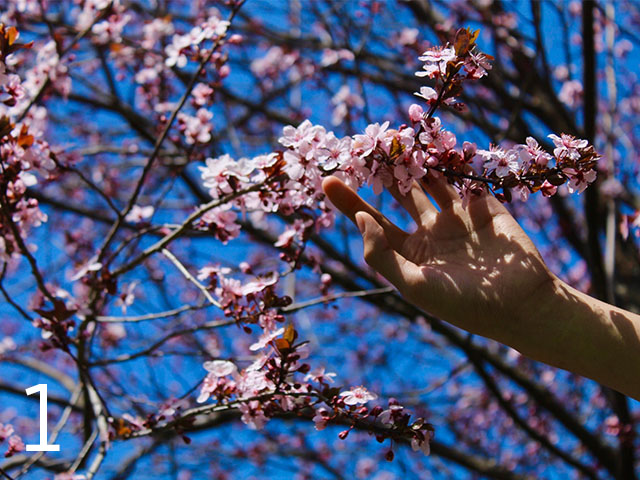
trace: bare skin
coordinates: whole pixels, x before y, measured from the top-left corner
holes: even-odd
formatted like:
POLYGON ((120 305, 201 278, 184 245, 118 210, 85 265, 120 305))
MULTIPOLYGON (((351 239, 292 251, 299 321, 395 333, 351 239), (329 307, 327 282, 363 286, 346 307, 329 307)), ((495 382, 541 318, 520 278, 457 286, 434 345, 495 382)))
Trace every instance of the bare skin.
POLYGON ((491 338, 514 348, 534 359, 584 375, 634 398, 640 399, 640 316, 636 315, 587 296, 558 279, 548 268, 533 243, 502 204, 491 195, 474 196, 465 210, 455 189, 444 180, 431 177, 420 186, 416 183, 406 196, 391 192, 415 221, 417 228, 410 234, 397 227, 337 178, 329 177, 323 181, 323 189, 333 204, 356 224, 363 235, 365 259, 370 266, 392 283, 407 300, 429 313, 470 332, 491 338), (435 203, 425 195, 423 187, 435 203))

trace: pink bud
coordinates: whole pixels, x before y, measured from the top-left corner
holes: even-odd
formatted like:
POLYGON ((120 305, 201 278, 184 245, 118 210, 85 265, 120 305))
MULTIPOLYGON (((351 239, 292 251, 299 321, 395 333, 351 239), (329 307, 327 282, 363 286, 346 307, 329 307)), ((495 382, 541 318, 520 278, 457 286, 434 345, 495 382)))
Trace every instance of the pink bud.
POLYGON ((375 417, 376 417, 381 414, 383 410, 382 407, 378 406, 375 406, 371 411, 371 415, 375 417))
POLYGON ((465 159, 469 159, 473 157, 476 153, 477 149, 477 145, 474 143, 470 143, 472 142, 465 141, 463 144, 463 151, 465 159))
POLYGON ((417 123, 418 122, 422 119, 424 111, 423 110, 421 106, 417 104, 412 104, 409 108, 409 115, 410 119, 413 123, 417 123))
POLYGON ((230 73, 230 67, 226 64, 221 67, 220 66, 219 72, 218 72, 221 79, 223 79, 227 77, 230 73))
POLYGON ((549 183, 546 179, 541 188, 541 190, 544 196, 547 197, 554 196, 557 191, 557 186, 551 185, 553 184, 549 183))

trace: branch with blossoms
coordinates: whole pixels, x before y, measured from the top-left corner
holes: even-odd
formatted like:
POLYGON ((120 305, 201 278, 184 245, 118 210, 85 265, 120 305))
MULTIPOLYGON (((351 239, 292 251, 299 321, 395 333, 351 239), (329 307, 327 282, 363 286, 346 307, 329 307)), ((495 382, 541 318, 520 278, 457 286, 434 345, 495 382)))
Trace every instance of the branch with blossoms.
MULTIPOLYGON (((6 262, 20 254, 29 255, 28 249, 22 244, 31 229, 40 225, 48 218, 40 209, 37 200, 26 196, 27 189, 38 182, 35 172, 47 179, 54 175, 55 165, 48 143, 41 138, 41 133, 27 123, 15 122, 13 118, 25 97, 25 89, 19 76, 11 71, 6 61, 20 50, 30 48, 30 44, 18 43, 19 33, 17 29, 0 24, 0 103, 4 106, 0 111, 0 200, 2 204, 0 220, 0 259, 6 262)), ((40 281, 42 292, 48 294, 40 281)))
MULTIPOLYGON (((465 82, 477 80, 487 75, 492 57, 480 52, 475 42, 477 34, 461 28, 456 34, 454 43, 426 50, 420 58, 424 62, 423 69, 415 75, 434 79, 434 88, 424 85, 416 95, 426 102, 428 111, 416 103, 409 108, 409 124, 391 130, 388 122, 371 124, 360 134, 339 138, 321 126, 313 125, 307 120, 297 127, 286 126, 279 141, 286 149, 282 155, 285 162, 284 170, 297 190, 305 193, 307 202, 322 205, 323 197, 319 182, 323 176, 336 175, 355 190, 368 183, 377 195, 386 187, 397 186, 402 195, 408 192, 414 181, 428 181, 428 173, 444 176, 458 191, 466 207, 471 197, 488 190, 502 201, 511 202, 514 192, 521 200, 527 200, 530 194, 539 191, 546 196, 554 195, 560 185, 567 183, 568 191, 580 193, 596 178, 596 163, 600 157, 588 142, 565 134, 548 136, 556 146, 552 154, 548 153, 530 136, 525 143, 507 147, 492 145, 487 149, 479 149, 475 143, 463 142, 461 148, 455 134, 444 127, 435 113, 444 104, 463 110, 465 105, 455 100, 462 93, 465 82)), ((222 170, 232 162, 227 155, 207 162, 207 168, 204 172, 205 186, 212 187, 213 172, 222 170)))
MULTIPOLYGON (((307 363, 300 362, 309 355, 304 341, 296 343, 298 333, 290 323, 286 328, 279 328, 249 348, 259 352, 256 359, 251 365, 240 371, 234 362, 226 360, 215 360, 204 362, 206 373, 197 401, 201 404, 213 399, 216 403, 183 411, 184 403, 179 401, 161 408, 157 415, 151 415, 144 419, 126 414, 120 419, 111 421, 110 435, 111 439, 139 437, 170 430, 182 435, 193 423, 198 415, 236 411, 241 412, 241 421, 253 429, 262 429, 270 419, 286 415, 300 416, 312 419, 317 430, 323 430, 329 425, 349 425, 348 429, 341 431, 337 436, 344 440, 354 428, 374 433, 379 443, 387 440, 409 442, 414 450, 419 450, 426 454, 430 453, 429 441, 433 436, 433 427, 420 418, 411 421, 411 417, 397 401, 391 399, 387 410, 379 406, 370 408, 365 405, 378 397, 362 386, 344 390, 330 386, 336 374, 327 372, 322 368, 312 371, 307 363)), ((393 459, 392 446, 387 452, 386 457, 389 461, 393 459)), ((188 437, 182 436, 188 444, 188 437)))

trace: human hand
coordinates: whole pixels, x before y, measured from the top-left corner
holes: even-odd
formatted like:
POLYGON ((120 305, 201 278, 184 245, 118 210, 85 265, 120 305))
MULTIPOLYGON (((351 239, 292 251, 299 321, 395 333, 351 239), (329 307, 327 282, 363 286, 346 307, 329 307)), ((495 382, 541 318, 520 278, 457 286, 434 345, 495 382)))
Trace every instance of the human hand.
POLYGON ((329 177, 324 180, 323 189, 330 201, 356 224, 364 237, 364 257, 368 264, 393 284, 407 300, 429 313, 464 329, 515 346, 522 344, 521 331, 517 324, 541 301, 537 293, 554 278, 530 239, 502 204, 490 194, 474 195, 465 209, 456 190, 443 179, 430 175, 422 186, 439 207, 439 211, 416 182, 405 197, 395 189, 391 189, 392 194, 411 216, 417 225, 417 230, 409 234, 397 227, 337 178, 329 177))

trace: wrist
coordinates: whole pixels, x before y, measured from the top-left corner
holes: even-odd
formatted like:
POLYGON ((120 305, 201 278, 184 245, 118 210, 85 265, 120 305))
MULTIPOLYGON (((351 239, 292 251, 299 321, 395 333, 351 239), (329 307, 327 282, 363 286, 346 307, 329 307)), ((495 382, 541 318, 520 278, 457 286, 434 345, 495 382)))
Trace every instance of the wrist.
POLYGON ((525 355, 534 358, 538 357, 538 348, 546 342, 549 331, 549 323, 557 321, 560 292, 569 286, 545 266, 537 281, 522 300, 513 319, 514 328, 508 344, 525 355))

